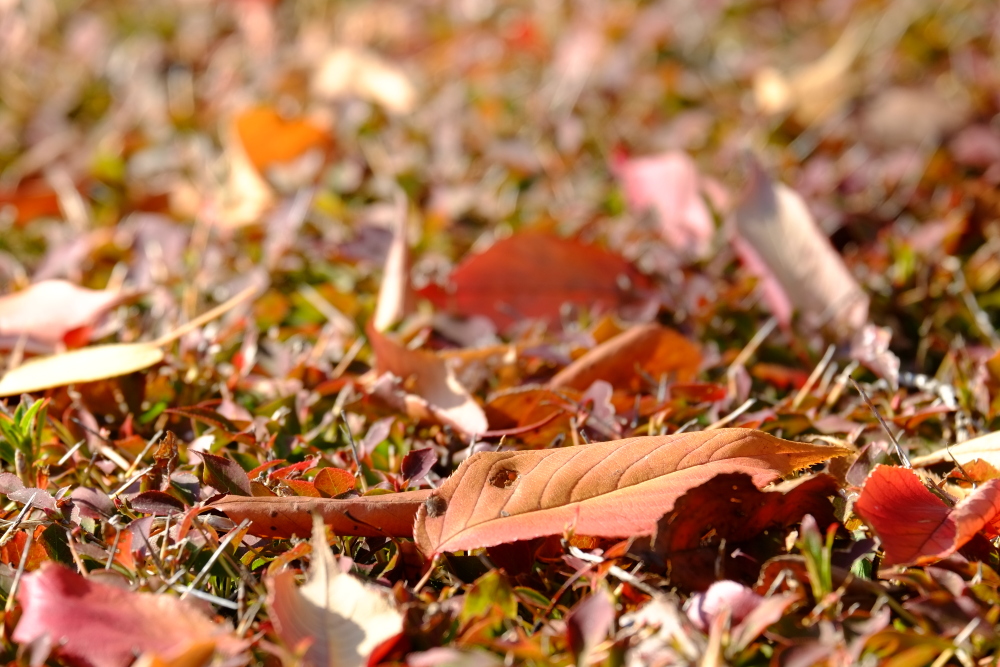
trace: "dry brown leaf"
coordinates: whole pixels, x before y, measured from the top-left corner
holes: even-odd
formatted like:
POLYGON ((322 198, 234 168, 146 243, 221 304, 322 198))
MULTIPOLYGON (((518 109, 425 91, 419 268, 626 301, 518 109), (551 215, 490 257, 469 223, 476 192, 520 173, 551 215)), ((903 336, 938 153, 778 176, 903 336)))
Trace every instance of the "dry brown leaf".
POLYGON ((596 380, 605 380, 616 390, 637 391, 648 384, 648 377, 657 383, 664 374, 672 380, 689 383, 695 376, 701 364, 700 349, 676 331, 655 323, 633 327, 595 347, 557 373, 547 385, 552 388, 569 388, 585 390, 596 380))
POLYGON ((403 381, 407 392, 426 401, 426 406, 431 415, 443 423, 448 424, 462 432, 471 435, 487 431, 487 420, 482 408, 457 379, 446 360, 426 350, 411 350, 392 338, 375 330, 373 326, 368 326, 369 339, 376 356, 376 371, 380 376, 388 372, 403 381))
POLYGON ((222 511, 237 524, 248 518, 251 522, 249 532, 254 535, 272 537, 304 536, 310 534, 312 513, 318 513, 337 535, 408 537, 413 535, 413 522, 418 508, 423 505, 429 495, 429 489, 342 499, 299 497, 256 496, 227 496, 214 502, 213 506, 222 511))
POLYGON ((408 219, 409 213, 405 195, 397 190, 393 223, 393 239, 386 256, 381 284, 379 290, 376 310, 373 319, 373 326, 379 332, 385 331, 401 320, 410 312, 412 305, 412 294, 409 278, 410 259, 408 243, 408 219))
POLYGON ((38 391, 64 385, 95 381, 123 375, 144 369, 159 363, 164 357, 162 346, 154 342, 100 345, 84 348, 50 356, 31 359, 5 374, 0 381, 0 396, 10 396, 38 391))
POLYGON ((478 453, 466 460, 441 487, 432 492, 418 512, 414 533, 419 548, 428 556, 571 532, 579 535, 618 537, 652 533, 659 519, 685 491, 723 472, 745 472, 758 487, 806 466, 850 453, 850 449, 785 441, 759 431, 735 428, 666 436, 640 437, 555 450, 478 453))
POLYGON ((741 257, 763 281, 764 294, 776 317, 787 325, 790 318, 788 304, 799 310, 811 326, 823 326, 834 334, 838 340, 849 340, 867 323, 869 300, 836 251, 817 225, 801 197, 783 184, 772 181, 755 158, 749 158, 749 192, 735 212, 735 225, 739 237, 736 241, 736 248, 741 257))

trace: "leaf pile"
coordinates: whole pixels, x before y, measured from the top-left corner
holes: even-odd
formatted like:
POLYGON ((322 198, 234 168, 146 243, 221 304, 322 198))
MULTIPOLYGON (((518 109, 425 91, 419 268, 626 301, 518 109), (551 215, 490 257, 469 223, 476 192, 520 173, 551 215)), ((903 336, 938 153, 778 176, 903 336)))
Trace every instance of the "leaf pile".
POLYGON ((10 664, 127 665, 703 665, 988 664, 1000 647, 1000 196, 1000 82, 996 3, 683 3, 515 3, 373 0, 346 3, 215 0, 38 2, 0 3, 0 596, 4 604, 0 657, 10 664))

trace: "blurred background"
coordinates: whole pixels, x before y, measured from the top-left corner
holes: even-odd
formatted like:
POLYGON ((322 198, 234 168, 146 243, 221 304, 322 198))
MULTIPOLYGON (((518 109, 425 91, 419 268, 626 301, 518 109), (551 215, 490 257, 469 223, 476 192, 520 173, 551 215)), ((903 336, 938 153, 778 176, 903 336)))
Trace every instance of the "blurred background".
MULTIPOLYGON (((348 321, 360 325, 372 315, 400 192, 411 208, 412 279, 417 289, 443 276, 465 255, 529 225, 607 245, 661 280, 675 321, 698 337, 744 344, 768 313, 757 309, 753 277, 736 259, 724 233, 748 178, 740 157, 755 153, 770 174, 796 191, 872 299, 873 320, 894 330, 893 348, 910 367, 931 371, 968 342, 995 347, 1000 271, 997 182, 1000 178, 1000 8, 987 1, 827 1, 495 2, 489 0, 336 2, 0 0, 0 285, 5 293, 44 279, 63 278, 93 289, 127 288, 149 294, 141 312, 122 315, 146 334, 115 326, 123 339, 162 331, 165 322, 193 317, 204 300, 221 300, 257 273, 268 273, 273 287, 256 308, 261 329, 312 330, 326 317, 293 284, 311 285, 348 321), (691 235, 707 221, 717 233, 691 235)), ((352 340, 333 340, 341 353, 352 340)))

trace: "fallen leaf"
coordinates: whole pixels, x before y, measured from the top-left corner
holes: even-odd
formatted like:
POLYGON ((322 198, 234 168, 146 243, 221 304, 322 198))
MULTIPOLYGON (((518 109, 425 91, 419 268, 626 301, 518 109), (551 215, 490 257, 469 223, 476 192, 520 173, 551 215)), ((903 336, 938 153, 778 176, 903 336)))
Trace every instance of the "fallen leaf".
POLYGON ((524 386, 501 392, 489 397, 485 409, 492 432, 509 432, 530 447, 543 447, 551 445, 556 437, 565 436, 570 426, 570 419, 579 411, 582 392, 575 390, 555 390, 534 386, 524 386))
MULTIPOLYGON (((117 290, 95 290, 84 288, 64 280, 45 280, 18 291, 0 297, 0 342, 12 345, 22 336, 37 343, 53 346, 64 342, 68 334, 76 330, 93 325, 106 313, 131 297, 128 293, 117 290)), ((84 338, 84 342, 90 339, 88 333, 84 338)))
POLYGON ((406 114, 414 109, 417 99, 416 88, 404 71, 372 52, 352 47, 345 46, 334 49, 324 58, 312 82, 313 91, 319 98, 332 99, 354 96, 376 103, 395 114, 406 114))
POLYGON ((956 461, 960 464, 964 465, 978 459, 985 461, 996 468, 1000 468, 1000 432, 994 432, 977 437, 956 445, 947 446, 927 455, 914 458, 911 462, 914 467, 927 467, 943 463, 956 461))
POLYGON ((598 380, 606 381, 616 390, 638 391, 665 376, 672 380, 688 382, 694 378, 701 364, 701 354, 697 346, 675 331, 655 323, 633 327, 593 348, 559 372, 549 381, 548 386, 555 389, 566 388, 585 390, 598 380))
POLYGON ((749 191, 735 212, 735 226, 739 236, 734 242, 737 252, 752 271, 764 282, 763 293, 774 315, 786 326, 790 323, 790 306, 799 310, 811 326, 827 328, 839 340, 848 340, 867 323, 869 300, 832 245, 819 229, 801 197, 783 184, 772 181, 755 158, 749 160, 749 191))
POLYGON ((65 385, 95 381, 127 374, 153 366, 164 359, 163 348, 155 342, 127 343, 93 346, 50 356, 30 359, 5 374, 0 381, 0 397, 32 392, 65 385))
POLYGON ((22 180, 16 187, 0 189, 0 209, 11 207, 13 211, 13 220, 17 225, 22 226, 38 218, 45 217, 63 217, 58 195, 43 178, 22 180))
POLYGON ((154 653, 145 653, 133 663, 131 667, 201 667, 208 664, 214 654, 215 648, 212 642, 193 642, 181 651, 171 651, 171 656, 167 657, 154 653))
POLYGON ((359 667, 365 663, 373 648, 402 631, 402 616, 392 603, 387 590, 382 590, 342 571, 334 559, 326 542, 323 524, 317 519, 312 532, 312 557, 306 584, 296 588, 294 572, 285 570, 267 580, 269 610, 277 633, 290 648, 309 641, 304 657, 305 663, 314 667, 359 667))
POLYGON ((0 380, 0 397, 33 392, 61 386, 107 379, 145 369, 162 361, 164 357, 163 347, 187 333, 220 316, 242 302, 250 298, 261 289, 258 285, 252 284, 220 305, 211 309, 154 341, 135 343, 123 343, 93 346, 44 357, 33 358, 10 370, 0 380))
POLYGON ((669 246, 686 258, 695 259, 704 257, 709 250, 715 229, 711 214, 701 194, 700 176, 693 160, 684 152, 669 152, 653 156, 622 159, 615 166, 615 172, 622 185, 626 199, 633 210, 640 213, 652 208, 660 221, 660 235, 669 246))
POLYGON ((428 500, 430 489, 341 499, 298 497, 257 497, 227 496, 213 502, 211 506, 222 511, 237 524, 246 519, 252 521, 248 531, 254 535, 272 537, 306 536, 311 532, 311 513, 318 513, 335 534, 365 536, 412 537, 416 511, 428 500))
POLYGON ((636 302, 636 295, 648 290, 650 280, 620 256, 596 246, 538 231, 524 231, 497 242, 483 252, 469 257, 453 270, 445 286, 430 285, 419 292, 440 309, 464 316, 480 315, 490 318, 503 330, 529 319, 536 319, 552 324, 559 321, 564 303, 585 305, 594 310, 615 309, 636 302))
POLYGON ((17 597, 24 611, 13 633, 13 640, 25 645, 47 636, 60 653, 74 660, 97 667, 125 667, 131 664, 137 654, 149 652, 167 656, 183 652, 194 643, 211 641, 218 652, 231 656, 240 653, 248 644, 234 636, 224 624, 215 623, 193 607, 175 597, 164 594, 139 593, 89 580, 60 565, 48 561, 38 570, 24 576, 17 597))
POLYGON ((234 130, 250 162, 262 175, 273 165, 292 162, 311 150, 326 151, 331 143, 331 137, 325 130, 306 118, 285 118, 274 109, 269 107, 257 107, 238 114, 233 121, 234 130))
POLYGON ((901 564, 925 564, 937 561, 954 553, 968 542, 983 528, 997 521, 1000 516, 1000 480, 993 480, 981 485, 954 507, 950 507, 925 487, 915 472, 909 469, 880 465, 875 468, 869 476, 853 509, 879 535, 885 554, 883 562, 886 566, 901 564))
POLYGON ((758 431, 736 428, 663 436, 647 436, 552 450, 509 452, 480 452, 467 459, 443 485, 434 491, 418 512, 414 533, 418 546, 428 557, 448 551, 457 551, 558 534, 571 529, 575 534, 600 537, 624 537, 653 532, 660 517, 672 509, 677 498, 692 488, 721 473, 746 472, 758 487, 806 466, 849 453, 850 449, 785 441, 758 431))
POLYGON ((317 490, 331 497, 339 495, 355 488, 356 483, 356 479, 354 475, 348 471, 340 468, 333 468, 329 467, 321 469, 314 479, 313 482, 317 490))
POLYGON ((408 482, 421 480, 433 467, 438 461, 438 453, 432 448, 418 449, 412 450, 405 455, 400 465, 400 473, 404 481, 408 482))
POLYGON ((385 331, 404 318, 411 311, 413 298, 409 277, 410 262, 408 240, 408 219, 409 213, 406 197, 401 191, 397 191, 393 221, 393 238, 385 260, 373 322, 373 327, 378 331, 385 331))
POLYGON ((409 349, 389 336, 381 333, 369 326, 368 331, 369 339, 376 356, 376 372, 380 375, 388 373, 404 381, 406 390, 424 400, 431 414, 443 423, 448 424, 462 432, 471 435, 483 433, 487 430, 487 420, 481 407, 458 380, 445 359, 425 350, 409 349))
POLYGON ((206 483, 218 489, 227 493, 246 496, 252 496, 250 480, 246 472, 234 460, 221 456, 214 455, 199 451, 190 453, 202 459, 205 469, 206 483))

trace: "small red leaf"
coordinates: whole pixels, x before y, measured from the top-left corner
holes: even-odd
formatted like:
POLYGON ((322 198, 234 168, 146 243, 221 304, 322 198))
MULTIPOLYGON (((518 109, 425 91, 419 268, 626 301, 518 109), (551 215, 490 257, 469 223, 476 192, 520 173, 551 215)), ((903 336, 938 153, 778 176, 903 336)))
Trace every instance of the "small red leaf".
POLYGON ((427 474, 438 460, 437 454, 433 448, 423 448, 425 449, 411 450, 403 459, 400 470, 404 479, 408 481, 412 480, 418 481, 427 474))

